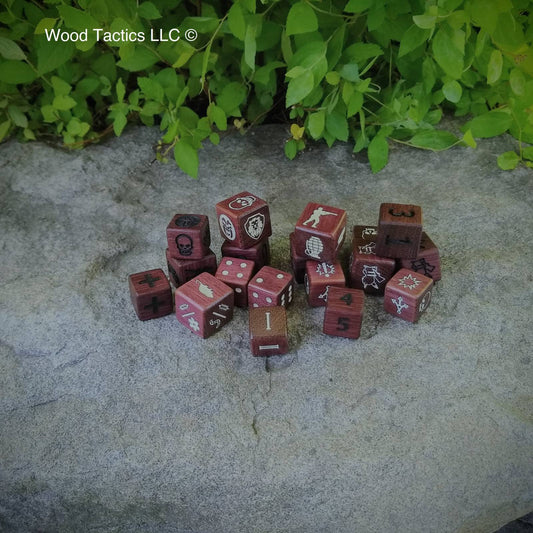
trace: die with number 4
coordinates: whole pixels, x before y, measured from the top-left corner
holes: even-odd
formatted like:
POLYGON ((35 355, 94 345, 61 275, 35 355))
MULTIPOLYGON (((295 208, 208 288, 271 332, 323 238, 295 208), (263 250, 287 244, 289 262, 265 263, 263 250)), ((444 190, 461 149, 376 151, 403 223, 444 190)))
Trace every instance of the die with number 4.
POLYGON ((288 273, 269 266, 264 266, 258 273, 253 276, 248 285, 248 306, 253 307, 278 306, 287 307, 293 299, 294 279, 292 275, 288 273))
POLYGON ((351 289, 339 287, 330 287, 324 318, 323 328, 323 332, 329 335, 358 339, 360 335, 364 303, 364 292, 359 289, 351 289))

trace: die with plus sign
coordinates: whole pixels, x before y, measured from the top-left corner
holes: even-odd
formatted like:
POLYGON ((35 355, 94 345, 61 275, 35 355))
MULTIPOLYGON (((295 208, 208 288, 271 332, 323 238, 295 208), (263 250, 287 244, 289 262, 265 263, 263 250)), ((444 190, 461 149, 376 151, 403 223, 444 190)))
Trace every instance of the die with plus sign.
POLYGON ((175 214, 166 229, 167 241, 169 250, 171 256, 179 259, 201 259, 210 252, 209 248, 211 240, 208 217, 204 215, 188 214, 175 214))
POLYGON ((309 305, 313 307, 326 306, 329 291, 332 286, 345 287, 345 276, 341 264, 338 262, 329 263, 325 262, 306 261, 305 288, 307 295, 309 305))
POLYGON ((267 203, 258 197, 245 191, 217 203, 215 207, 219 225, 220 232, 225 240, 239 248, 248 248, 262 240, 269 237, 272 233, 269 209, 267 203))
POLYGON ((293 297, 294 283, 294 279, 292 275, 288 273, 269 266, 265 266, 253 276, 248 285, 248 306, 253 307, 278 306, 287 307, 292 301, 293 297))
POLYGON ((346 222, 346 210, 316 203, 308 203, 302 214, 295 225, 294 238, 295 253, 299 256, 303 256, 308 260, 334 262, 345 238, 346 222))
POLYGON ((337 287, 331 287, 329 292, 328 299, 324 316, 323 332, 329 335, 358 339, 360 335, 364 303, 364 294, 362 290, 337 287))
POLYGON ((175 290, 175 310, 177 320, 195 334, 203 338, 209 337, 230 321, 233 316, 234 304, 234 291, 227 285, 205 271, 175 290))
POLYGON ((254 266, 253 261, 230 257, 222 257, 218 268, 215 277, 222 281, 234 290, 235 294, 235 306, 242 307, 247 307, 248 303, 248 293, 247 289, 249 281, 253 274, 254 266))
POLYGON ((385 288, 384 301, 384 310, 397 317, 410 322, 417 322, 422 314, 426 311, 431 301, 432 296, 433 280, 419 273, 406 269, 401 269, 390 279, 385 288))
POLYGON ((287 353, 288 349, 288 337, 286 311, 284 307, 280 306, 271 306, 265 307, 249 308, 249 330, 251 349, 254 356, 262 356, 279 355, 287 353))
POLYGON ((143 321, 164 316, 172 313, 172 296, 169 282, 164 273, 160 268, 129 275, 129 287, 131 300, 136 313, 139 319, 143 321))

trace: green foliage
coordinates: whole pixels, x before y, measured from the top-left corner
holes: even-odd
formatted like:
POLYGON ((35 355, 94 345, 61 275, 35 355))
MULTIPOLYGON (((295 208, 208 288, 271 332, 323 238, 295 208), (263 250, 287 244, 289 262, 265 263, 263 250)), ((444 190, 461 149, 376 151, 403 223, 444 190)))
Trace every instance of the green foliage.
POLYGON ((515 168, 520 163, 532 166, 532 149, 523 143, 533 143, 533 87, 532 12, 529 0, 288 0, 206 0, 201 1, 63 0, 0 0, 0 141, 14 134, 25 140, 58 135, 66 146, 77 149, 112 132, 119 137, 128 123, 137 122, 161 128, 157 157, 164 162, 173 155, 177 164, 192 177, 198 176, 199 152, 204 142, 219 143, 221 133, 232 127, 242 132, 256 124, 278 119, 282 108, 291 131, 283 150, 291 160, 312 140, 353 142, 354 153, 366 149, 373 173, 386 166, 391 141, 436 151, 460 145, 476 148, 475 140, 508 132, 518 140, 517 151, 502 154, 497 161, 501 169, 515 168), (445 112, 466 118, 462 138, 436 128, 445 112), (60 32, 69 32, 70 38, 63 41, 60 32))

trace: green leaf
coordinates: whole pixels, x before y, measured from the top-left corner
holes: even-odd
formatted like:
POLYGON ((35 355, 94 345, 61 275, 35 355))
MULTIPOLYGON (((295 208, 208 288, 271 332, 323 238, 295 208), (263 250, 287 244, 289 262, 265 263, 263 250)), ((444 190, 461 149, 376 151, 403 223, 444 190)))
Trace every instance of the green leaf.
POLYGON ((477 138, 487 138, 496 136, 502 134, 508 130, 512 123, 512 118, 510 114, 500 111, 491 111, 474 118, 465 124, 463 131, 471 129, 473 136, 477 138))
POLYGON ((74 45, 70 42, 66 42, 46 41, 46 39, 38 38, 35 39, 35 44, 37 48, 37 69, 41 75, 52 71, 58 68, 67 62, 71 58, 74 53, 75 49, 74 45))
POLYGON ((0 64, 0 81, 10 84, 17 84, 21 83, 26 84, 32 82, 37 76, 36 74, 27 63, 20 61, 9 60, 0 64))
POLYGON ((298 148, 297 142, 293 139, 291 139, 286 142, 284 147, 284 151, 288 159, 293 160, 297 154, 298 148))
POLYGON ((412 17, 415 25, 422 29, 433 29, 437 19, 437 15, 426 14, 420 15, 416 15, 412 17))
POLYGON ((177 142, 174 148, 174 158, 179 167, 186 173, 193 178, 197 178, 199 162, 198 152, 187 140, 183 138, 177 142))
POLYGON ((408 143, 415 147, 437 151, 445 150, 456 144, 458 140, 456 136, 449 132, 441 130, 423 130, 414 135, 408 143))
POLYGON ((318 28, 318 21, 315 13, 312 7, 303 0, 292 5, 287 16, 286 27, 286 32, 288 36, 293 35, 316 31, 318 28))
POLYGON ((220 142, 220 137, 217 132, 213 132, 209 134, 209 138, 210 142, 214 145, 218 145, 220 142))
POLYGON ((244 41, 246 30, 246 25, 244 15, 240 3, 234 3, 228 12, 228 25, 233 35, 242 41, 244 41))
POLYGON ((498 166, 503 170, 511 170, 515 168, 520 161, 520 156, 516 152, 512 151, 508 151, 498 156, 497 161, 498 166))
POLYGON ((255 59, 257 46, 256 43, 256 30, 257 28, 255 24, 249 24, 246 29, 245 37, 244 42, 244 54, 245 62, 253 71, 255 68, 255 59))
POLYGON ((338 85, 338 84, 340 80, 340 74, 336 71, 331 71, 327 73, 326 78, 327 83, 331 85, 338 85))
POLYGON ((456 46, 449 32, 443 28, 442 28, 437 31, 432 41, 433 54, 436 61, 439 65, 448 75, 454 79, 458 79, 461 77, 463 70, 463 53, 456 46))
POLYGON ((83 31, 88 29, 91 34, 91 30, 95 28, 100 28, 101 26, 88 12, 77 9, 67 5, 59 5, 57 10, 64 21, 67 27, 77 31, 83 31))
POLYGON ((516 95, 521 96, 525 94, 525 88, 526 82, 525 77, 522 71, 517 68, 513 68, 510 73, 509 80, 510 85, 512 90, 516 95))
POLYGON ((493 50, 491 54, 487 69, 487 81, 490 86, 497 82, 500 77, 502 72, 503 62, 503 58, 502 54, 500 50, 493 50))
POLYGON ((474 138, 470 129, 468 129, 464 134, 462 139, 463 143, 464 143, 468 146, 475 149, 477 146, 477 144, 474 138))
POLYGON ((408 53, 415 49, 426 41, 430 35, 430 31, 426 29, 422 29, 416 25, 411 25, 403 35, 400 42, 400 46, 399 50, 398 57, 402 57, 408 53))
POLYGON ((324 131, 325 123, 325 113, 322 109, 320 111, 310 114, 308 120, 308 124, 307 124, 309 132, 314 139, 319 139, 324 131))
POLYGON ((226 114, 222 108, 213 103, 208 106, 207 114, 209 118, 216 126, 219 130, 224 131, 227 129, 227 119, 226 114))
POLYGON ((53 107, 58 110, 63 111, 68 110, 72 108, 76 105, 76 101, 69 96, 65 95, 56 96, 53 100, 53 107))
POLYGON ((345 115, 337 112, 326 115, 326 130, 337 139, 343 141, 347 141, 349 132, 348 127, 348 123, 345 115))
POLYGON ((310 70, 306 70, 303 74, 296 78, 291 79, 289 82, 286 95, 286 107, 290 107, 290 106, 300 102, 314 89, 314 78, 313 74, 310 70))
POLYGON ((139 16, 145 19, 149 20, 158 19, 162 17, 159 11, 155 5, 151 1, 146 1, 139 5, 138 12, 139 16))
POLYGON ((56 76, 52 76, 51 81, 53 88, 55 96, 64 96, 70 93, 72 89, 71 85, 62 79, 56 76))
POLYGON ((227 116, 242 116, 239 107, 245 101, 247 93, 246 88, 241 83, 235 82, 231 82, 224 86, 221 92, 217 97, 216 101, 217 105, 221 107, 227 116))
POLYGON ((158 82, 151 78, 145 77, 138 77, 137 82, 144 95, 146 99, 154 100, 162 104, 164 100, 164 89, 158 82))
POLYGON ((125 87, 121 77, 119 78, 116 85, 116 91, 118 102, 123 102, 125 94, 125 87))
POLYGON ((26 116, 20 109, 20 108, 14 105, 10 105, 8 108, 8 112, 9 116, 14 124, 19 127, 24 128, 28 127, 28 121, 26 116))
POLYGON ((342 56, 348 60, 345 62, 351 62, 360 65, 368 59, 376 57, 382 55, 383 51, 380 46, 372 43, 363 43, 359 42, 351 45, 346 48, 342 56))
POLYGON ((368 156, 372 172, 376 173, 383 169, 386 165, 388 161, 388 153, 389 149, 387 140, 384 136, 377 134, 370 142, 368 146, 368 156))
POLYGON ((33 33, 37 35, 41 34, 45 34, 45 30, 49 30, 53 28, 54 27, 57 20, 57 18, 44 18, 39 21, 33 33))
POLYGON ((136 46, 132 54, 126 58, 124 58, 117 62, 117 66, 129 71, 134 72, 144 70, 155 64, 159 59, 154 52, 143 46, 136 46))
POLYGON ((462 88, 460 84, 455 80, 445 83, 442 89, 443 93, 447 100, 451 102, 456 103, 461 99, 462 93, 462 88))
POLYGON ((7 120, 0 124, 0 142, 2 142, 7 135, 9 131, 11 124, 11 120, 7 120))
POLYGON ((360 13, 365 10, 371 7, 373 3, 373 0, 349 0, 345 6, 343 11, 350 13, 360 13))
POLYGON ((18 45, 13 41, 4 37, 0 37, 0 53, 5 59, 12 60, 22 60, 26 59, 26 55, 18 45))
POLYGON ((340 76, 346 80, 352 82, 359 81, 359 69, 357 63, 349 63, 342 66, 340 70, 340 76))
POLYGON ((524 147, 522 150, 522 157, 530 161, 533 161, 533 146, 528 146, 530 147, 524 147))
POLYGON ((347 116, 350 117, 354 115, 360 111, 362 107, 363 103, 363 94, 357 91, 355 91, 350 97, 347 108, 347 116))
POLYGON ((114 132, 117 137, 120 136, 127 123, 127 119, 125 115, 122 113, 117 113, 114 119, 113 124, 113 128, 114 132))

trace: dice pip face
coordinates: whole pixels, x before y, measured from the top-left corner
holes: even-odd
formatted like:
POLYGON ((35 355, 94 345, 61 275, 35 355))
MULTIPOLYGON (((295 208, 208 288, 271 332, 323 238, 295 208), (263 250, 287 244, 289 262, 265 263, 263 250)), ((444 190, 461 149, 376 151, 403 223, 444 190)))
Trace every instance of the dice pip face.
POLYGON ((234 304, 234 292, 231 288, 210 274, 204 272, 175 290, 175 307, 177 320, 195 334, 203 338, 209 337, 230 321, 233 316, 234 304))
POLYGON ((248 248, 265 238, 269 237, 272 233, 269 209, 267 203, 258 197, 246 191, 240 193, 217 203, 215 207, 217 215, 220 231, 223 238, 239 248, 248 248))
POLYGON ((216 255, 209 249, 208 253, 203 257, 199 259, 180 259, 171 256, 170 250, 167 247, 166 252, 167 267, 171 284, 175 287, 177 287, 188 281, 203 272, 207 272, 214 275, 216 273, 217 265, 216 255))
POLYGON ((417 322, 420 317, 427 309, 431 301, 432 296, 433 280, 423 275, 407 269, 401 269, 390 279, 385 288, 384 303, 384 309, 395 316, 404 320, 411 322, 417 322))
POLYGON ((338 252, 344 241, 346 226, 346 210, 316 203, 309 203, 302 213, 295 226, 294 237, 294 245, 296 254, 304 257, 308 260, 334 262, 338 252))
POLYGON ((128 280, 131 300, 134 308, 139 319, 143 321, 164 316, 172 313, 172 298, 170 286, 165 274, 161 269, 155 269, 130 275, 128 280))
POLYGON ((383 203, 380 207, 378 230, 375 253, 379 256, 393 258, 414 258, 418 255, 422 231, 422 211, 420 206, 404 204, 383 203))
POLYGON ((309 305, 313 307, 325 306, 328 300, 329 291, 331 287, 345 287, 345 276, 340 262, 329 263, 325 262, 306 261, 305 288, 309 305))
POLYGON ((249 313, 249 329, 251 349, 254 356, 262 356, 279 355, 287 353, 288 349, 288 342, 287 321, 285 308, 281 306, 274 306, 272 307, 264 307, 250 308, 249 313))
POLYGON ((352 288, 362 289, 365 293, 380 295, 384 293, 385 286, 396 270, 396 259, 377 256, 375 252, 376 245, 377 227, 371 226, 353 226, 352 252, 350 256, 349 269, 349 283, 352 288))
POLYGON ((209 253, 210 239, 209 221, 207 216, 203 215, 189 214, 175 214, 166 229, 167 241, 171 256, 180 259, 200 259, 209 253))
POLYGON ((294 279, 292 275, 288 273, 269 266, 266 266, 261 269, 253 276, 248 285, 248 306, 253 307, 278 306, 286 307, 293 301, 294 279))
POLYGON ((436 282, 440 280, 441 278, 440 255, 437 247, 428 235, 423 231, 420 245, 419 252, 416 258, 412 259, 401 259, 401 267, 406 268, 431 278, 436 282))
POLYGON ((248 303, 248 284, 253 274, 254 266, 253 261, 230 257, 223 257, 220 262, 219 266, 215 275, 216 278, 222 281, 234 290, 235 294, 234 304, 239 307, 247 307, 248 303))
POLYGON ((329 335, 359 339, 362 321, 364 302, 364 294, 362 290, 337 287, 331 287, 329 293, 328 300, 324 316, 323 332, 329 335))

